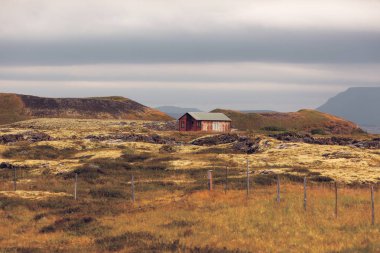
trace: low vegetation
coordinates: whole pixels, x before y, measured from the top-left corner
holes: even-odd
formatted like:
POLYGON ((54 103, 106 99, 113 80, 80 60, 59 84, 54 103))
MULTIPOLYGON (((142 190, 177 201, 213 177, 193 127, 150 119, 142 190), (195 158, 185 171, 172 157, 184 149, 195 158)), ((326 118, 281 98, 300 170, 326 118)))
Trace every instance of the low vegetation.
MULTIPOLYGON (((380 158, 378 149, 361 148, 344 145, 318 145, 301 142, 281 141, 263 134, 262 130, 255 132, 238 132, 233 136, 210 136, 200 133, 182 133, 144 128, 144 122, 42 119, 16 123, 4 128, 4 133, 16 133, 32 128, 52 136, 52 140, 35 142, 21 141, 0 145, 0 252, 351 252, 380 252, 380 223, 371 224, 371 202, 369 185, 375 185, 375 216, 380 217, 378 184, 380 180, 380 158), (129 134, 132 128, 135 135, 160 136, 165 139, 175 139, 172 143, 156 143, 118 139, 86 139, 87 136, 105 136, 129 134), (237 144, 254 140, 258 148, 251 154, 232 151, 237 144), (338 183, 338 217, 335 217, 334 183, 338 183), (303 180, 307 177, 307 207, 304 211, 303 180), (207 173, 211 169, 213 177, 213 191, 208 191, 207 173), (276 189, 278 176, 280 180, 281 202, 276 203, 276 189), (249 165, 250 191, 247 197, 247 160, 249 165), (132 203, 132 175, 134 179, 135 202, 132 203), (77 200, 74 199, 74 183, 77 175, 77 200), (16 192, 13 178, 16 171, 16 192), (195 139, 199 145, 189 144, 195 139)), ((373 140, 377 136, 361 136, 373 140)))
POLYGON ((232 119, 232 127, 241 130, 262 130, 271 132, 274 131, 302 131, 309 132, 314 131, 317 129, 321 130, 326 133, 333 134, 360 134, 364 132, 355 124, 346 120, 324 113, 313 110, 301 110, 297 112, 283 113, 272 112, 268 113, 245 113, 229 110, 217 109, 213 111, 225 113, 228 117, 232 119))

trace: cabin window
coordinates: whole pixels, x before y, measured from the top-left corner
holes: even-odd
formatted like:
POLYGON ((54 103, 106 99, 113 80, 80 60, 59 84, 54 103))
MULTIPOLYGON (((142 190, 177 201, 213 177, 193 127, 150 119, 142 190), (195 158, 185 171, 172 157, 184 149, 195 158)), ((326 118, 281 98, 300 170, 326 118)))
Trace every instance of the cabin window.
POLYGON ((185 126, 184 121, 181 121, 181 128, 185 128, 183 127, 185 126))
POLYGON ((197 126, 200 130, 201 126, 201 121, 198 121, 197 124, 197 126))

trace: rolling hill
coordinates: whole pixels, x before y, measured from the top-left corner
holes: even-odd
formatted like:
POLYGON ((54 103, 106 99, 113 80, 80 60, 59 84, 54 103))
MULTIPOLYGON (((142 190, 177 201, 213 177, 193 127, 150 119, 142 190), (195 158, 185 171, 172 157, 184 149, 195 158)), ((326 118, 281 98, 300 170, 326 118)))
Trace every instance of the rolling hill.
POLYGON ((355 124, 344 119, 331 115, 313 110, 301 110, 297 112, 283 113, 245 113, 236 111, 220 109, 216 109, 211 112, 220 112, 225 114, 232 119, 232 127, 241 130, 255 130, 266 129, 279 130, 302 131, 337 134, 351 134, 357 132, 361 132, 361 129, 355 124))
POLYGON ((122 97, 106 97, 84 98, 48 98, 24 95, 5 93, 0 93, 0 124, 6 124, 18 121, 36 118, 72 118, 115 119, 133 119, 144 120, 163 121, 172 120, 172 118, 166 114, 138 103, 132 100, 122 97))
POLYGON ((380 87, 358 87, 356 88, 351 88, 329 99, 324 105, 320 106, 317 110, 339 116, 355 122, 360 125, 369 126, 380 126, 380 115, 379 111, 380 105, 380 87))

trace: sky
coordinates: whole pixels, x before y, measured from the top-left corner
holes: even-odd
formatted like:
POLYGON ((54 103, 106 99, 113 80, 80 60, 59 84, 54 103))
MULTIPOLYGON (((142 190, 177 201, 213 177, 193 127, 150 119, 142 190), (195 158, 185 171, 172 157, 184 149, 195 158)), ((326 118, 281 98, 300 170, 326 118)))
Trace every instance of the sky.
POLYGON ((82 97, 115 95, 128 97, 149 106, 172 105, 210 110, 216 108, 260 110, 295 111, 304 108, 316 108, 338 93, 350 87, 380 87, 380 0, 159 0, 0 0, 0 91, 51 97, 82 97))

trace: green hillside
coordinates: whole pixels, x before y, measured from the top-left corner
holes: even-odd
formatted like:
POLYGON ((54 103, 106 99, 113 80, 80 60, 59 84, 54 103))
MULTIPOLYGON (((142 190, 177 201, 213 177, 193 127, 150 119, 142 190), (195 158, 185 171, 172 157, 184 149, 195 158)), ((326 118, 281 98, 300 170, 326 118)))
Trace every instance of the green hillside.
POLYGON ((241 130, 270 130, 305 131, 319 133, 346 134, 350 134, 361 131, 357 125, 344 119, 336 117, 332 115, 312 110, 301 110, 297 112, 283 113, 274 112, 272 113, 245 113, 237 111, 220 109, 216 109, 211 112, 220 112, 225 114, 232 119, 232 127, 241 130))

